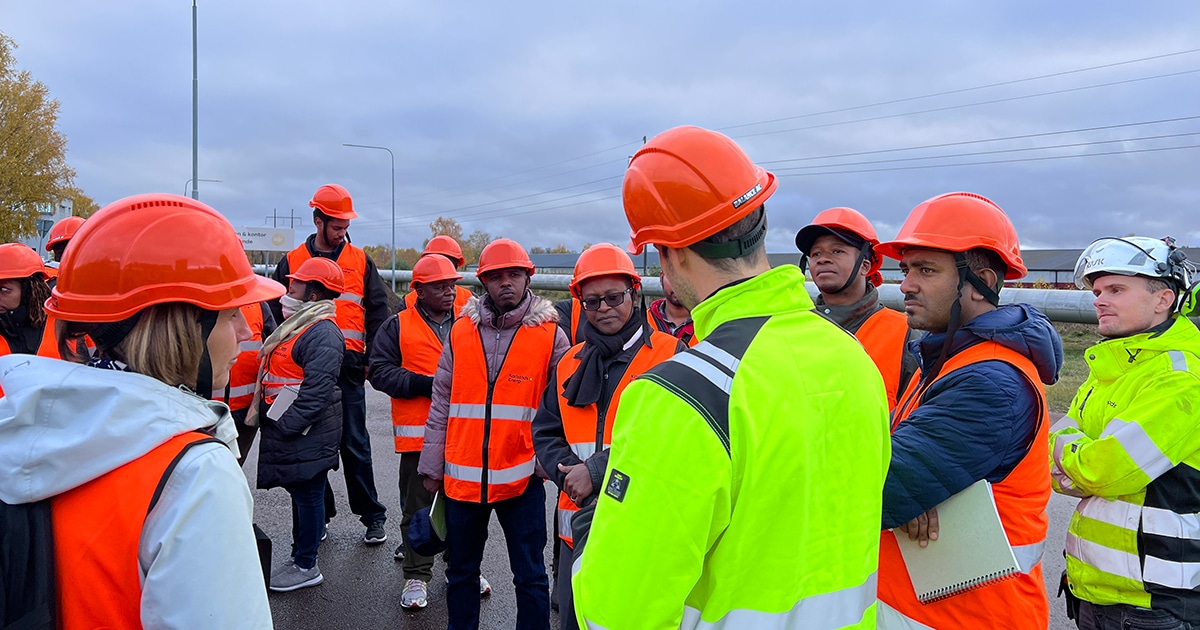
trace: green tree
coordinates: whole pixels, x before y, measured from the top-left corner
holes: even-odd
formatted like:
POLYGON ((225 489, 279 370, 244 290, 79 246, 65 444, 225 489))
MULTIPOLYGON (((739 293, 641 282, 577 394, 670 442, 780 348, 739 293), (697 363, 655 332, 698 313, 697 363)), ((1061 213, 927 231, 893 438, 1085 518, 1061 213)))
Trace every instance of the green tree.
POLYGON ((86 216, 95 210, 95 203, 74 186, 75 171, 66 163, 67 138, 56 126, 60 103, 50 97, 48 88, 43 84, 33 80, 29 72, 17 70, 14 52, 16 45, 12 39, 0 32, 0 211, 0 241, 11 241, 36 233, 39 206, 53 205, 70 198, 76 205, 76 214, 86 216))
POLYGON ((496 238, 481 230, 476 230, 467 237, 465 241, 460 241, 466 261, 468 265, 477 263, 480 254, 486 245, 496 238))
POLYGON ((429 224, 431 232, 430 237, 423 242, 423 248, 434 237, 441 235, 449 236, 461 245, 463 240, 462 226, 453 218, 439 216, 439 217, 429 224))

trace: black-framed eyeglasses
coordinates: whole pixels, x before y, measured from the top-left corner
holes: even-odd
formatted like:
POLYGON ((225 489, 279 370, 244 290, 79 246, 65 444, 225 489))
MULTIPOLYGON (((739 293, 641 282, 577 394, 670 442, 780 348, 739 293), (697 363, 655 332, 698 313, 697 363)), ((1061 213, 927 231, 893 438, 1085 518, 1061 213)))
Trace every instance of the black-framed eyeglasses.
POLYGON ((582 306, 585 311, 598 311, 602 301, 609 306, 614 308, 622 304, 625 300, 625 296, 632 294, 632 287, 619 293, 614 293, 606 295, 602 297, 594 297, 584 298, 580 300, 582 306))

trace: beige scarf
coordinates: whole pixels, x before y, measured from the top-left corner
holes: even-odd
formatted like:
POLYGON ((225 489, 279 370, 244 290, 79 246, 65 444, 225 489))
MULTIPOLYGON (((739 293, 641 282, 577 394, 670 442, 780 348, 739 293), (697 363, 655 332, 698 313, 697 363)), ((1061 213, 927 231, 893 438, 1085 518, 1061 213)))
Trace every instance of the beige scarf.
POLYGON ((262 381, 267 357, 281 344, 291 340, 300 334, 312 324, 324 319, 333 319, 336 315, 336 306, 332 300, 322 300, 307 303, 287 319, 268 336, 258 354, 259 364, 252 401, 246 417, 245 424, 252 427, 259 425, 258 411, 262 393, 262 381))

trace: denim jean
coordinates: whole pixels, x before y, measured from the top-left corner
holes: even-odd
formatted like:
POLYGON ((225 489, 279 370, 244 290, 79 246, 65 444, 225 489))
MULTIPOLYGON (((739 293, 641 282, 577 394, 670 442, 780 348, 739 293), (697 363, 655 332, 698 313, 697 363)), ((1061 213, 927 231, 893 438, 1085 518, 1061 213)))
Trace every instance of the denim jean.
POLYGON ((514 498, 486 504, 450 500, 446 503, 448 560, 446 575, 448 579, 447 604, 450 630, 478 629, 480 605, 478 582, 491 513, 495 512, 504 533, 516 590, 518 630, 549 630, 549 584, 545 569, 546 523, 545 490, 541 479, 533 477, 522 494, 514 498))
POLYGON ((1079 617, 1075 620, 1080 630, 1200 630, 1200 624, 1191 624, 1164 610, 1143 609, 1127 605, 1098 605, 1081 600, 1079 617))
MULTIPOLYGON (((350 509, 364 525, 386 520, 386 508, 379 502, 374 479, 370 442, 366 424, 365 392, 363 384, 347 376, 345 368, 338 377, 338 386, 342 393, 343 428, 340 449, 341 461, 345 478, 350 509)), ((327 485, 325 492, 326 515, 331 519, 337 513, 332 488, 327 485)))
POLYGON ((325 523, 325 512, 323 495, 327 482, 327 472, 323 472, 312 479, 307 481, 285 484, 284 487, 291 497, 292 503, 293 544, 292 548, 294 563, 304 569, 310 569, 316 565, 318 550, 325 523))

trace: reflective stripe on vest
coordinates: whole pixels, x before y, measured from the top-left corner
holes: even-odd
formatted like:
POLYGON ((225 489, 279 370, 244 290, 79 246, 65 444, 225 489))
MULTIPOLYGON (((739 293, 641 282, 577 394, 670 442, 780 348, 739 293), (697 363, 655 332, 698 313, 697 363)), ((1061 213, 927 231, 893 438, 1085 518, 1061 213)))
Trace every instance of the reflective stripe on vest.
POLYGON ((263 401, 268 404, 272 403, 285 386, 300 387, 304 376, 303 368, 293 360, 293 349, 295 344, 310 327, 323 320, 318 320, 298 331, 290 338, 276 346, 266 358, 263 369, 262 388, 263 401))
MULTIPOLYGON (((517 482, 526 481, 535 471, 534 458, 510 468, 499 469, 491 468, 487 471, 487 484, 492 485, 511 484, 517 482)), ((445 467, 445 475, 460 480, 472 481, 479 483, 483 476, 483 471, 482 467, 476 467, 447 463, 445 467)))
MULTIPOLYGON (((428 376, 434 376, 443 348, 442 341, 423 318, 416 307, 399 312, 397 316, 398 334, 397 342, 401 360, 400 367, 413 373, 428 376)), ((396 453, 419 452, 423 446, 424 429, 432 399, 422 396, 411 398, 391 398, 391 418, 394 431, 394 447, 396 453)))
POLYGON ((255 303, 240 307, 241 313, 251 332, 251 339, 239 343, 239 354, 230 372, 229 383, 229 400, 225 400, 225 391, 213 391, 214 400, 226 402, 231 410, 247 409, 251 403, 260 365, 258 354, 263 345, 263 332, 264 322, 261 304, 255 303))
POLYGON ((547 322, 534 326, 521 325, 515 330, 509 348, 488 347, 487 351, 502 356, 495 380, 491 380, 484 347, 491 339, 485 341, 479 328, 469 318, 460 318, 451 329, 450 340, 454 362, 446 436, 444 488, 447 496, 455 500, 479 503, 490 503, 518 496, 524 491, 535 468, 531 424, 548 381, 557 328, 557 323, 547 322))
POLYGON ((890 410, 895 408, 900 389, 901 372, 907 348, 909 329, 906 316, 902 313, 884 307, 868 318, 854 334, 863 346, 880 372, 884 382, 890 410))
POLYGON ((51 503, 59 608, 59 629, 78 630, 96 628, 141 628, 142 576, 138 552, 145 521, 175 465, 189 448, 198 444, 218 441, 202 433, 192 432, 171 439, 135 460, 51 499, 51 503))
MULTIPOLYGON (((365 334, 365 310, 363 304, 368 267, 366 255, 363 251, 349 243, 345 243, 336 261, 344 273, 344 286, 342 294, 334 302, 337 310, 336 321, 342 332, 347 350, 366 353, 365 334)), ((312 257, 306 242, 290 252, 287 257, 289 270, 294 272, 305 261, 312 257)))
MULTIPOLYGON (((584 343, 577 344, 566 352, 556 368, 556 382, 560 415, 564 436, 572 452, 581 460, 585 460, 611 445, 613 428, 621 395, 632 379, 642 374, 654 366, 675 356, 679 341, 673 336, 657 331, 651 332, 648 346, 641 338, 640 333, 631 339, 627 347, 639 346, 617 383, 610 400, 605 402, 601 419, 601 406, 595 403, 582 407, 570 406, 565 396, 565 383, 578 371, 581 361, 579 357, 586 347, 584 343)), ((580 508, 563 491, 558 498, 558 511, 560 515, 559 537, 572 547, 574 542, 570 525, 570 516, 580 508)))
POLYGON ((754 630, 766 628, 803 628, 807 630, 832 630, 858 624, 876 603, 876 593, 877 575, 872 573, 864 584, 828 593, 822 593, 801 599, 788 611, 776 613, 740 609, 731 611, 719 620, 712 622, 703 621, 699 610, 686 605, 680 628, 723 630, 754 630))
POLYGON ((941 371, 930 383, 921 383, 920 371, 914 376, 896 409, 893 426, 901 426, 905 418, 919 407, 930 385, 958 369, 983 361, 1001 361, 1015 367, 1037 394, 1040 424, 1028 452, 1004 480, 992 486, 995 503, 1008 539, 1022 571, 1014 577, 924 605, 917 599, 893 533, 884 530, 881 540, 879 598, 906 618, 936 628, 996 627, 1012 619, 1026 619, 1030 627, 1046 627, 1049 622, 1049 605, 1042 576, 1041 558, 1048 527, 1047 506, 1050 490, 1048 434, 1050 424, 1044 394, 1036 368, 1027 357, 991 341, 985 341, 951 356, 941 371))
POLYGON ((1112 437, 1118 442, 1133 461, 1152 481, 1175 466, 1157 446, 1140 424, 1113 418, 1101 433, 1100 438, 1112 437))

